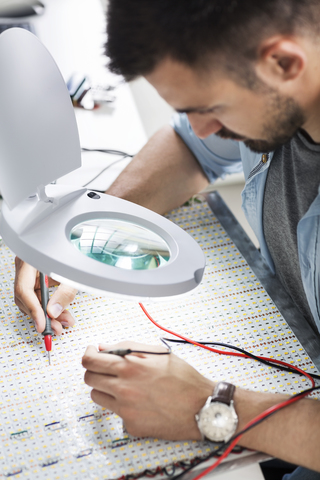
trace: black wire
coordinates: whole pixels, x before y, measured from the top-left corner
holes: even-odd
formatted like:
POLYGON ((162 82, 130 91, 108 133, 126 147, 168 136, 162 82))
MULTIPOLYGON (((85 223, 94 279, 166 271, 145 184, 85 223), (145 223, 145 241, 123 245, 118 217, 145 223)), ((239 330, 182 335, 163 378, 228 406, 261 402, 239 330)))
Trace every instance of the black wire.
MULTIPOLYGON (((168 466, 160 470, 169 478, 172 480, 179 480, 184 475, 195 467, 213 457, 221 456, 225 450, 234 440, 261 423, 265 420, 284 408, 290 406, 290 404, 282 406, 264 417, 259 419, 251 425, 236 434, 218 448, 205 457, 202 458, 196 457, 189 462, 182 461, 174 463, 171 467, 172 471, 168 472, 168 466), (174 476, 175 471, 177 467, 184 470, 179 474, 174 476)), ((256 356, 247 352, 241 348, 218 342, 198 342, 196 343, 207 345, 213 345, 225 347, 241 352, 253 359, 272 367, 278 366, 269 361, 263 360, 256 356)), ((171 349, 167 342, 182 343, 189 344, 191 343, 184 340, 180 340, 165 338, 161 338, 161 340, 167 347, 170 351, 166 352, 148 352, 131 350, 130 353, 161 354, 167 354, 171 353, 171 349)), ((147 470, 137 475, 126 475, 123 480, 135 480, 141 478, 141 476, 154 476, 158 473, 158 469, 152 470, 147 470)), ((320 389, 320 386, 309 388, 288 398, 288 400, 301 397, 314 391, 320 389)), ((301 373, 287 367, 280 366, 278 367, 284 370, 291 371, 294 373, 301 373)), ((310 374, 313 377, 319 379, 320 375, 310 374)))
POLYGON ((176 468, 175 464, 173 464, 170 466, 172 470, 170 473, 168 470, 169 467, 165 467, 161 470, 165 473, 166 476, 167 474, 167 477, 173 477, 173 476, 175 472, 176 468))
POLYGON ((120 159, 117 160, 113 162, 100 171, 97 175, 92 178, 87 182, 83 185, 82 186, 82 187, 86 187, 100 176, 107 170, 116 164, 128 157, 130 156, 128 155, 129 156, 125 156, 120 159))
MULTIPOLYGON (((302 375, 304 374, 292 368, 277 364, 270 361, 265 360, 255 355, 250 353, 245 350, 235 346, 223 343, 217 342, 211 342, 195 341, 202 345, 208 345, 219 346, 235 350, 247 356, 268 366, 293 373, 296 373, 302 375)), ((193 344, 185 340, 180 340, 174 339, 164 338, 164 340, 176 343, 193 344)), ((307 372, 306 373, 312 377, 320 381, 320 375, 315 374, 307 372)))
MULTIPOLYGON (((236 434, 218 448, 205 457, 202 458, 196 457, 189 462, 179 461, 171 465, 172 470, 170 473, 167 466, 160 470, 171 480, 179 480, 184 475, 195 467, 213 457, 221 456, 225 450, 234 440, 261 423, 265 420, 284 408, 290 406, 290 404, 282 406, 264 417, 259 419, 251 425, 236 434), (175 471, 177 467, 184 470, 179 474, 174 476, 175 471)), ((281 365, 277 365, 262 359, 238 347, 237 347, 219 342, 196 342, 205 345, 211 345, 224 347, 238 351, 253 359, 269 366, 295 373, 303 374, 293 369, 281 365)), ((187 341, 167 338, 161 338, 161 341, 165 344, 168 349, 168 352, 158 352, 136 351, 128 349, 126 354, 133 353, 156 354, 171 354, 171 347, 166 342, 182 343, 187 344, 193 344, 187 341)), ((153 477, 158 473, 158 469, 153 470, 147 470, 138 475, 130 474, 125 476, 123 480, 135 480, 141 478, 142 476, 153 477)), ((301 397, 314 391, 320 389, 320 385, 316 387, 312 387, 292 396, 288 398, 288 400, 301 397)), ((315 374, 308 374, 316 379, 320 379, 320 376, 315 374)), ((108 353, 107 351, 100 353, 108 353)))
POLYGON ((107 154, 118 155, 122 155, 122 158, 115 161, 110 164, 100 171, 97 175, 92 178, 81 187, 86 187, 100 176, 107 170, 112 167, 112 166, 129 157, 131 158, 135 155, 128 154, 128 153, 117 150, 111 149, 95 149, 81 148, 82 153, 91 152, 98 152, 107 154))
POLYGON ((171 346, 167 344, 166 339, 162 338, 159 339, 164 343, 165 347, 166 345, 167 351, 165 352, 145 351, 140 350, 124 349, 102 350, 97 353, 111 354, 123 357, 132 353, 138 353, 156 355, 168 355, 172 353, 172 351, 171 346))
MULTIPOLYGON (((165 467, 161 470, 166 476, 172 480, 179 480, 184 475, 198 465, 206 461, 211 457, 221 455, 225 450, 234 440, 258 425, 268 418, 284 408, 290 406, 290 404, 282 406, 264 417, 259 419, 251 425, 239 432, 224 443, 216 450, 212 452, 204 458, 197 457, 192 460, 188 467, 185 467, 186 463, 182 461, 172 465, 172 472, 168 472, 167 468, 165 467), (177 467, 183 468, 183 472, 175 476, 174 475, 176 468, 177 467)), ((235 346, 219 342, 207 342, 197 341, 196 343, 203 345, 210 345, 223 347, 240 352, 250 358, 260 362, 268 366, 282 370, 303 375, 303 373, 289 367, 287 367, 270 362, 250 353, 245 350, 235 346)), ((167 354, 171 353, 171 347, 165 342, 182 343, 192 345, 192 341, 173 339, 164 337, 160 339, 167 347, 170 351, 163 353, 167 354)), ((137 479, 144 475, 147 476, 154 476, 158 473, 157 469, 153 471, 148 470, 137 475, 126 475, 123 480, 137 479)), ((288 400, 301 397, 304 398, 307 394, 320 389, 320 385, 316 387, 312 387, 292 396, 288 398, 288 400)), ((162 354, 159 352, 145 352, 131 351, 131 352, 151 354, 162 354)), ((319 380, 320 379, 320 375, 313 374, 306 372, 312 377, 319 380)))
POLYGON ((134 350, 129 350, 129 353, 141 353, 145 354, 160 355, 167 355, 171 353, 171 351, 163 352, 152 352, 148 351, 134 350))
POLYGON ((81 148, 81 151, 85 153, 88 152, 97 152, 115 155, 119 155, 129 157, 133 157, 134 155, 129 154, 126 152, 121 151, 113 149, 97 149, 81 148))

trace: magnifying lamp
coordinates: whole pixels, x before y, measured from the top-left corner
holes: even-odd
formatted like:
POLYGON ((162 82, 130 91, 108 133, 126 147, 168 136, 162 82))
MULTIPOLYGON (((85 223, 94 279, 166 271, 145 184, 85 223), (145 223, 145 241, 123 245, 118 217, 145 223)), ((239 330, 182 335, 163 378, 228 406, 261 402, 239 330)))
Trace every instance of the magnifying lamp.
POLYGON ((0 219, 0 232, 6 244, 20 258, 46 274, 60 281, 84 290, 104 291, 135 297, 164 297, 182 294, 193 289, 200 283, 205 265, 204 255, 200 247, 192 237, 169 220, 145 208, 118 198, 79 187, 50 183, 81 166, 81 151, 76 121, 69 94, 62 76, 52 57, 36 36, 22 29, 12 28, 0 35, 0 190, 4 199, 0 219))

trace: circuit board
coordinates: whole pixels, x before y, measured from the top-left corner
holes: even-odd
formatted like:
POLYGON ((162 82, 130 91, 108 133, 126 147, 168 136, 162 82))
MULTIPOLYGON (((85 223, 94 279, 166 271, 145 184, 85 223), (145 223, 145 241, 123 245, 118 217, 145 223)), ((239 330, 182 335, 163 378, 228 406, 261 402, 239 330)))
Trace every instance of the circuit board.
MULTIPOLYGON (((22 314, 14 303, 13 287, 14 277, 14 254, 1 242, 0 247, 0 420, 0 476, 34 480, 75 478, 88 480, 117 479, 129 475, 138 476, 146 470, 155 472, 181 461, 188 462, 197 457, 205 457, 216 448, 212 443, 191 441, 167 441, 151 438, 133 438, 125 432, 121 417, 94 404, 90 397, 90 388, 84 384, 81 359, 87 345, 97 345, 103 341, 110 344, 129 339, 150 344, 158 344, 163 333, 147 319, 137 302, 124 301, 110 297, 97 297, 80 292, 69 309, 77 321, 75 326, 64 330, 61 336, 53 338, 52 365, 48 364, 42 336, 37 333, 31 319, 22 314)), ((256 354, 280 359, 314 373, 318 373, 310 358, 249 266, 205 202, 176 210, 168 217, 187 231, 201 245, 206 256, 206 268, 203 281, 196 291, 182 298, 158 303, 145 303, 146 308, 156 321, 165 327, 197 341, 214 341, 232 344, 256 354)), ((268 392, 296 393, 308 387, 309 383, 305 378, 269 367, 252 360, 216 354, 191 345, 178 344, 173 346, 173 352, 188 362, 204 375, 214 380, 225 380, 247 389, 268 392)))

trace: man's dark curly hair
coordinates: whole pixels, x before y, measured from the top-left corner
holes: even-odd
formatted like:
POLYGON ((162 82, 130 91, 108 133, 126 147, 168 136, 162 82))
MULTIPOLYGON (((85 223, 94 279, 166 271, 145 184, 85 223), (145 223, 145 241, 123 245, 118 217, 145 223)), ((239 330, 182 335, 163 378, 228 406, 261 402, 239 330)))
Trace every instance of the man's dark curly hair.
POLYGON ((107 19, 107 33, 106 54, 110 61, 109 66, 112 72, 122 75, 128 80, 151 73, 158 63, 168 57, 192 67, 207 70, 218 64, 222 66, 230 73, 242 79, 247 84, 254 83, 253 65, 258 56, 259 46, 264 39, 276 34, 289 35, 319 35, 320 0, 109 0, 107 19))

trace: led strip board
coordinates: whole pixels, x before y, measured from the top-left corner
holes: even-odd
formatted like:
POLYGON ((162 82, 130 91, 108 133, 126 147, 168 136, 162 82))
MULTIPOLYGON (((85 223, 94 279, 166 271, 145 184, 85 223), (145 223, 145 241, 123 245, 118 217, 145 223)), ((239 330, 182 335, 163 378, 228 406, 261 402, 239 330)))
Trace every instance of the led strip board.
MULTIPOLYGON (((162 334, 145 316, 137 303, 105 297, 96 297, 83 293, 78 294, 70 309, 76 320, 75 328, 66 329, 60 337, 54 337, 51 368, 48 364, 42 337, 36 332, 32 321, 21 314, 14 302, 13 292, 14 270, 14 254, 2 243, 0 249, 0 477, 37 480, 74 478, 95 480, 119 478, 129 474, 137 475, 144 471, 168 467, 175 462, 206 456, 215 449, 213 445, 205 442, 183 441, 172 442, 149 438, 133 438, 126 433, 118 416, 95 405, 90 398, 90 388, 84 384, 81 358, 88 344, 98 345, 103 340, 110 344, 129 339, 159 345, 162 334)), ((243 256, 205 202, 176 210, 168 217, 191 234, 201 245, 207 257, 207 266, 201 286, 197 291, 179 300, 159 303, 144 303, 147 309, 157 322, 170 329, 199 341, 215 341, 233 344, 256 354, 281 359, 314 373, 318 371, 309 356, 243 256)), ((215 354, 190 345, 173 345, 173 352, 191 364, 204 375, 215 380, 226 380, 246 389, 268 392, 294 394, 310 385, 308 381, 294 374, 282 372, 250 360, 215 354)))

